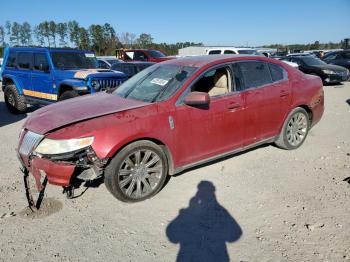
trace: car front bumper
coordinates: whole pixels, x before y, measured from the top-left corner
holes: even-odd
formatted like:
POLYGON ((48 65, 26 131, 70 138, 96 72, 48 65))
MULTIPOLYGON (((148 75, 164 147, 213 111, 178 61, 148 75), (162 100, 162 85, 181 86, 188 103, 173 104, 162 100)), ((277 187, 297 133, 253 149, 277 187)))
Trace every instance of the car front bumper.
POLYGON ((349 80, 350 74, 349 76, 349 72, 345 73, 330 74, 326 74, 325 76, 324 81, 326 83, 337 83, 349 80))

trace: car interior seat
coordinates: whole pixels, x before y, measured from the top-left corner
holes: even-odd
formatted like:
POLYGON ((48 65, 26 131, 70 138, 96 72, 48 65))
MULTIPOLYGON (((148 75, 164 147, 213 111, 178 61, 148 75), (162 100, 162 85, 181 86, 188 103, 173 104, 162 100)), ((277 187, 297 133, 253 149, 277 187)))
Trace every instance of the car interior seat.
POLYGON ((220 69, 216 71, 214 78, 214 85, 208 92, 210 96, 215 96, 225 94, 229 92, 229 86, 230 80, 228 71, 225 69, 220 69))

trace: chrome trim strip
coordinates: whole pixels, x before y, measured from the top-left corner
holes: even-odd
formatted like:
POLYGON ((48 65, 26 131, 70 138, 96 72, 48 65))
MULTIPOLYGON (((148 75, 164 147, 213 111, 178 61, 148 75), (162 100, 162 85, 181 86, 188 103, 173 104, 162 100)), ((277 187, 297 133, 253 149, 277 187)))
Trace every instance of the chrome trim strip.
POLYGON ((224 153, 193 163, 180 167, 176 168, 173 174, 174 175, 175 175, 185 170, 193 167, 211 162, 227 156, 236 154, 250 149, 261 145, 271 143, 277 140, 278 136, 275 136, 270 138, 262 140, 253 144, 243 147, 230 151, 224 153))

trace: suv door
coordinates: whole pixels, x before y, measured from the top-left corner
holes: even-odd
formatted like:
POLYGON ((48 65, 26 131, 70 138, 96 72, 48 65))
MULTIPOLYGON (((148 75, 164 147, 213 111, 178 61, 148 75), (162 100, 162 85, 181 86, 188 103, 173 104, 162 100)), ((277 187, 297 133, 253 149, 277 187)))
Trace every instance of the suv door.
POLYGON ((57 90, 53 84, 53 74, 49 64, 47 54, 44 52, 34 53, 34 61, 32 75, 32 86, 33 94, 38 98, 45 99, 50 101, 57 100, 57 90))
POLYGON ((241 94, 232 92, 232 71, 230 65, 226 65, 209 70, 197 78, 193 83, 178 99, 174 122, 177 140, 182 142, 177 144, 176 152, 181 160, 180 166, 192 162, 196 162, 241 147, 243 135, 244 118, 243 109, 243 99, 241 94), (204 108, 189 106, 182 103, 187 94, 194 91, 201 92, 209 92, 211 101, 208 108, 204 108), (216 74, 218 74, 219 70, 225 70, 229 73, 227 93, 219 93, 213 94, 210 91, 216 74))
POLYGON ((23 91, 24 96, 25 95, 29 95, 29 97, 32 93, 31 92, 32 87, 31 78, 33 62, 33 56, 32 52, 26 52, 20 51, 18 52, 17 53, 17 64, 16 77, 23 91))

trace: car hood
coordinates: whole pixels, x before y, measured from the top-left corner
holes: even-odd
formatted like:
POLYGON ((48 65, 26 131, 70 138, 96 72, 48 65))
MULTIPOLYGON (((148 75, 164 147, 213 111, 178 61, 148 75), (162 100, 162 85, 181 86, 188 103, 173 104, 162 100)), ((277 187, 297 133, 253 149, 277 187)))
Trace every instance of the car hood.
POLYGON ((32 113, 28 118, 24 125, 24 128, 39 134, 45 134, 51 131, 71 124, 109 114, 120 112, 144 106, 150 104, 145 102, 129 99, 125 99, 113 94, 109 94, 102 92, 92 95, 87 95, 56 103, 42 108, 32 113))
POLYGON ((106 69, 81 69, 77 70, 56 70, 56 76, 61 79, 85 79, 88 77, 92 77, 111 78, 125 78, 125 74, 121 73, 123 72, 118 72, 106 69))
POLYGON ((346 71, 346 68, 340 66, 327 64, 325 65, 313 65, 312 67, 316 69, 323 70, 330 70, 339 72, 339 71, 341 72, 346 71))

